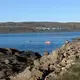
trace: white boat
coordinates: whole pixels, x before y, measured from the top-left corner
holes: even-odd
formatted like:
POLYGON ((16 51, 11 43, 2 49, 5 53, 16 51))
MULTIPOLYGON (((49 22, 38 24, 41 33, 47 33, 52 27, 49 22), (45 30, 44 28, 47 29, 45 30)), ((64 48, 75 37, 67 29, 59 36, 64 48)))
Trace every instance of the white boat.
POLYGON ((50 45, 52 43, 49 41, 45 41, 45 44, 50 45))

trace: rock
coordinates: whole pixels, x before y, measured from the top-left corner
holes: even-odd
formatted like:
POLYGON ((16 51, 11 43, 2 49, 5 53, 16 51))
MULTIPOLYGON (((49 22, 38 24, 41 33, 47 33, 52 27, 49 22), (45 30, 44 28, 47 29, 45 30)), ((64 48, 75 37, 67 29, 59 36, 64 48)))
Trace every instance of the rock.
POLYGON ((31 77, 31 73, 30 69, 29 71, 30 67, 27 67, 23 72, 18 74, 18 75, 14 77, 10 77, 11 80, 29 80, 31 77))
POLYGON ((46 76, 51 72, 47 70, 43 70, 43 74, 41 80, 44 80, 46 76))
POLYGON ((7 80, 5 79, 0 79, 3 80, 7 80))
POLYGON ((71 64, 67 64, 66 67, 66 69, 69 69, 71 66, 71 64))
POLYGON ((0 71, 0 79, 5 77, 5 75, 3 71, 0 71))
POLYGON ((47 61, 47 55, 45 55, 40 58, 40 63, 43 64, 47 61))
POLYGON ((48 56, 50 54, 48 52, 44 52, 44 56, 48 56))
POLYGON ((0 52, 6 54, 7 54, 7 52, 8 50, 4 48, 0 48, 0 52))
POLYGON ((40 65, 40 64, 39 60, 34 60, 34 67, 38 69, 39 69, 40 65))
POLYGON ((54 73, 58 74, 61 70, 61 67, 59 67, 56 65, 54 65, 54 69, 55 67, 54 73))
POLYGON ((3 55, 5 54, 2 52, 0 52, 0 56, 3 55))
POLYGON ((27 51, 26 54, 22 53, 26 56, 28 57, 26 58, 31 58, 32 60, 41 58, 41 55, 37 52, 27 51))
POLYGON ((16 51, 14 55, 16 56, 19 56, 19 53, 17 52, 16 51))
POLYGON ((18 54, 20 51, 16 49, 10 48, 11 51, 13 55, 17 52, 18 54))
POLYGON ((71 43, 67 40, 66 39, 65 44, 71 43))
POLYGON ((7 54, 12 54, 12 50, 9 48, 4 48, 7 50, 7 54))
MULTIPOLYGON (((39 53, 30 51, 24 52, 26 51, 20 51, 16 49, 8 48, 0 48, 0 72, 1 76, 0 74, 0 80, 5 79, 5 80, 9 80, 9 77, 12 76, 16 76, 17 75, 18 76, 16 80, 18 80, 18 78, 19 77, 22 76, 21 75, 20 73, 25 72, 23 71, 27 68, 26 67, 30 66, 30 69, 26 71, 29 72, 26 74, 29 74, 32 72, 29 70, 33 70, 31 69, 35 66, 33 65, 37 66, 38 70, 39 68, 38 69, 39 65, 38 60, 37 62, 33 60, 39 59, 41 56, 39 53), (19 76, 18 75, 19 74, 20 75, 20 76, 19 76)), ((23 77, 27 79, 29 76, 29 75, 28 76, 26 75, 23 77)))
POLYGON ((45 80, 57 80, 57 76, 54 72, 52 73, 51 73, 45 77, 45 80))
POLYGON ((41 58, 41 55, 37 52, 33 53, 35 54, 36 58, 37 59, 41 58))
POLYGON ((78 59, 80 58, 80 56, 78 55, 76 55, 75 58, 78 59))
POLYGON ((32 70, 32 76, 33 80, 37 80, 42 78, 43 73, 40 71, 34 68, 32 70))
POLYGON ((43 70, 48 70, 49 68, 50 62, 47 62, 43 64, 42 67, 43 70))
POLYGON ((61 76, 67 72, 67 69, 64 67, 63 67, 61 72, 58 74, 61 76))
POLYGON ((67 61, 65 57, 59 64, 64 67, 64 66, 68 65, 66 63, 67 61))
POLYGON ((66 57, 67 55, 66 51, 63 55, 66 57))
POLYGON ((21 55, 17 56, 17 60, 20 62, 27 62, 27 58, 24 56, 19 56, 21 55))
POLYGON ((68 61, 67 59, 67 64, 71 64, 72 63, 74 59, 69 59, 68 61))
POLYGON ((49 69, 50 67, 50 71, 54 71, 55 70, 54 65, 50 65, 49 69))
POLYGON ((51 51, 53 52, 49 55, 48 56, 48 57, 50 60, 52 64, 56 62, 58 60, 59 54, 58 56, 58 51, 56 49, 55 51, 51 51))
POLYGON ((9 60, 7 59, 5 59, 4 62, 5 64, 9 64, 9 60))

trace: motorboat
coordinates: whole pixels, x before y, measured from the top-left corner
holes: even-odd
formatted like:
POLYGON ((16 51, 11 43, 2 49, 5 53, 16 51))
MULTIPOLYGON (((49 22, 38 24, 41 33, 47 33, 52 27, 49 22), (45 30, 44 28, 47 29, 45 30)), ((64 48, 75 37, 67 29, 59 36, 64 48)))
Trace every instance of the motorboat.
POLYGON ((46 46, 47 45, 50 45, 52 43, 49 41, 45 41, 46 46))

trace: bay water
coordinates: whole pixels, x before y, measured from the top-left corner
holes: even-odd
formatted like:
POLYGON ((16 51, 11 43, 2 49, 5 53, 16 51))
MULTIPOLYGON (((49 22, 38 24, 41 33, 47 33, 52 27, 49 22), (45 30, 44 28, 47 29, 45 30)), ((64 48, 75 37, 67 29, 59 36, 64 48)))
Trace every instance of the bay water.
POLYGON ((15 48, 19 50, 30 51, 28 50, 38 52, 41 54, 43 54, 45 50, 46 51, 51 52, 51 51, 56 49, 60 47, 64 44, 66 40, 72 41, 72 39, 80 36, 80 32, 47 32, 43 33, 14 33, 4 34, 0 34, 0 47, 3 48, 15 48), (45 44, 46 41, 50 41, 52 43, 49 45, 45 44))

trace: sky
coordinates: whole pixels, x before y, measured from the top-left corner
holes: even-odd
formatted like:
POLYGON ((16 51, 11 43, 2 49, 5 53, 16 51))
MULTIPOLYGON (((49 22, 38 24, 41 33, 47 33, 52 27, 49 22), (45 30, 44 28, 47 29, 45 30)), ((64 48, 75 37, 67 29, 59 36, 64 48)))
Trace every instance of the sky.
POLYGON ((80 0, 0 0, 0 22, 25 22, 23 21, 28 22, 26 21, 31 22, 36 22, 34 21, 38 22, 40 21, 40 22, 44 21, 53 22, 79 22, 80 20, 80 0))

